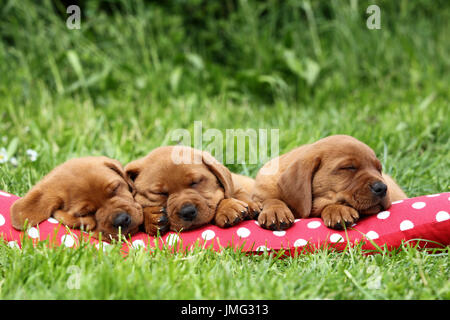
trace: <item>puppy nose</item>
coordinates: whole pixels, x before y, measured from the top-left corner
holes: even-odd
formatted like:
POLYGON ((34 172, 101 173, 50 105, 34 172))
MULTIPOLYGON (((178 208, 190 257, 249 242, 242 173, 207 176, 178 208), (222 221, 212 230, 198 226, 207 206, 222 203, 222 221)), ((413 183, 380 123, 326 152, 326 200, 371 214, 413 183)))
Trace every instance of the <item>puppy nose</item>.
POLYGON ((190 204, 185 204, 187 205, 183 205, 183 206, 178 213, 182 219, 186 221, 190 221, 194 220, 197 215, 197 209, 194 205, 190 204))
POLYGON ((378 181, 369 186, 373 194, 381 198, 385 196, 387 191, 387 185, 380 181, 378 181))
POLYGON ((131 223, 131 218, 129 214, 125 212, 120 212, 122 213, 117 214, 113 222, 113 226, 116 228, 117 228, 121 227, 122 229, 123 230, 127 228, 128 228, 131 223))

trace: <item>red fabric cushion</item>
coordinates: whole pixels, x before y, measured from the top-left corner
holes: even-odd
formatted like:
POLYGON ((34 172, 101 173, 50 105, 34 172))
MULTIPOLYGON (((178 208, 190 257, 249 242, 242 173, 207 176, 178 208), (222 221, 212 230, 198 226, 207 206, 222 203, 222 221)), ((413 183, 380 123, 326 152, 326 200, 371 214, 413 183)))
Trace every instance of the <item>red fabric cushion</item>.
MULTIPOLYGON (((253 220, 243 222, 231 228, 222 229, 212 225, 207 225, 199 229, 178 233, 171 232, 158 239, 141 232, 135 235, 122 246, 125 254, 137 246, 144 246, 148 248, 165 245, 172 246, 177 242, 179 249, 188 249, 197 242, 205 246, 212 246, 215 250, 219 250, 223 247, 230 246, 249 252, 259 252, 265 249, 275 251, 283 249, 290 253, 304 249, 310 251, 323 246, 331 246, 341 251, 347 244, 354 245, 361 241, 364 249, 375 249, 369 238, 378 246, 386 245, 389 249, 399 247, 403 241, 410 241, 422 247, 435 247, 441 245, 445 246, 450 245, 450 192, 438 194, 417 197, 395 202, 388 210, 375 215, 363 218, 344 232, 326 228, 320 218, 297 219, 292 227, 284 231, 270 231, 262 228, 253 220), (416 241, 419 239, 428 240, 433 242, 416 241)), ((20 198, 14 195, 0 191, 0 236, 7 241, 10 246, 20 246, 20 239, 24 234, 38 241, 48 239, 53 243, 59 245, 63 244, 69 247, 77 246, 81 237, 88 239, 88 235, 77 230, 71 230, 66 227, 61 227, 55 219, 51 218, 30 229, 24 233, 16 230, 11 226, 9 210, 13 202, 20 198)), ((89 238, 90 242, 98 246, 99 240, 89 238)))

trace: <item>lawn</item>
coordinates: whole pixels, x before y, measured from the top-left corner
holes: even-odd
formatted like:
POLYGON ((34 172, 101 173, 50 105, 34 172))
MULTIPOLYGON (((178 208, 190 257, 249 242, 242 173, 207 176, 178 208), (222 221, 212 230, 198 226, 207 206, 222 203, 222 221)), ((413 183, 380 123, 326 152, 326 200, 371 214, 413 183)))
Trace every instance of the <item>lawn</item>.
MULTIPOLYGON (((0 10, 0 189, 22 196, 52 168, 70 158, 91 155, 106 155, 126 163, 144 155, 157 146, 178 143, 171 138, 175 129, 186 129, 194 135, 194 122, 200 120, 204 131, 213 127, 225 135, 226 129, 279 129, 279 153, 332 134, 350 134, 363 141, 375 150, 386 172, 394 177, 410 197, 450 191, 450 93, 450 42, 448 38, 450 7, 447 1, 205 1, 79 1, 81 10, 80 29, 68 29, 66 22, 68 1, 2 1, 0 10), (366 7, 376 3, 381 9, 380 29, 368 29, 366 7)), ((0 242, 0 299, 450 299, 450 275, 449 249, 427 252, 406 246, 394 252, 366 255, 360 248, 339 253, 324 250, 291 258, 278 259, 269 255, 253 256, 227 249, 220 253, 198 248, 186 255, 161 250, 153 254, 137 249, 124 259, 116 246, 106 253, 87 246, 76 249, 23 246, 21 251, 0 242)), ((254 177, 263 162, 253 163, 226 163, 230 170, 254 177)))

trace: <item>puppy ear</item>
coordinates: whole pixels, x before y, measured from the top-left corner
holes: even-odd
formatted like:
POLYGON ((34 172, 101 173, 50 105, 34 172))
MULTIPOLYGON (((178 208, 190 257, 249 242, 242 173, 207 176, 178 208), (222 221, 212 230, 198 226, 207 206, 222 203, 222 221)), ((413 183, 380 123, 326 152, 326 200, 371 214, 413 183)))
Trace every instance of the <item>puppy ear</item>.
POLYGON ((107 159, 109 160, 105 161, 105 165, 112 170, 122 177, 123 179, 128 185, 131 193, 134 195, 136 190, 133 181, 122 166, 122 165, 118 160, 112 159, 107 159))
POLYGON ((202 154, 202 161, 208 168, 217 178, 221 184, 224 189, 225 198, 231 198, 234 193, 234 187, 231 173, 228 168, 227 168, 211 155, 210 153, 203 151, 202 154))
POLYGON ((63 204, 62 199, 58 196, 53 194, 49 188, 42 190, 41 185, 36 185, 22 198, 14 202, 10 210, 11 220, 12 225, 15 229, 22 230, 27 222, 27 226, 33 226, 38 224, 42 221, 50 218, 53 212, 60 208, 63 204))
POLYGON ((292 163, 288 167, 283 173, 278 181, 278 185, 280 189, 282 200, 294 211, 294 215, 304 218, 309 216, 312 208, 312 180, 316 171, 320 167, 321 160, 319 156, 302 156, 292 163))
POLYGON ((124 169, 125 171, 125 173, 130 180, 134 182, 140 173, 142 168, 142 165, 140 160, 136 160, 127 164, 124 169))

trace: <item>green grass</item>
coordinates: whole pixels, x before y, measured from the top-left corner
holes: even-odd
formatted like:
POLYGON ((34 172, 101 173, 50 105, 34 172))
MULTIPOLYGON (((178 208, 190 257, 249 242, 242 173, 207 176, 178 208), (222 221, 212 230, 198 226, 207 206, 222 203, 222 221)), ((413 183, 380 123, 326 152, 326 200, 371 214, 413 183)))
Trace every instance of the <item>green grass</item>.
MULTIPOLYGON (((81 30, 67 30, 65 6, 56 1, 44 1, 40 4, 26 0, 4 2, 0 6, 0 145, 18 164, 0 163, 0 190, 22 195, 56 165, 70 158, 88 155, 104 155, 118 159, 124 164, 144 155, 157 146, 175 143, 169 139, 173 129, 186 128, 193 134, 194 121, 202 121, 203 129, 216 128, 224 134, 226 129, 279 129, 281 153, 331 134, 343 133, 355 136, 373 148, 383 163, 384 170, 395 178, 410 197, 450 190, 450 136, 449 97, 450 69, 448 31, 450 16, 448 1, 298 1, 170 1, 163 4, 152 1, 83 1, 81 30), (381 7, 381 30, 366 29, 366 7, 374 3, 381 7), (27 148, 38 152, 36 162, 27 158, 27 148)), ((392 254, 364 255, 361 251, 338 253, 323 251, 294 258, 275 259, 265 256, 249 256, 227 250, 220 254, 201 249, 186 257, 163 251, 151 255, 141 250, 124 259, 117 251, 98 253, 96 249, 51 249, 26 247, 20 251, 0 244, 0 298, 23 299, 124 299, 254 299, 449 299, 449 251, 431 254, 412 248, 404 248, 392 254), (70 266, 77 266, 81 272, 81 290, 67 290, 70 266), (380 278, 378 289, 369 283, 380 278)), ((254 176, 263 163, 227 165, 231 170, 254 176)))
POLYGON ((450 283, 440 277, 448 277, 449 259, 449 250, 426 252, 406 245, 391 254, 384 250, 374 255, 366 255, 361 249, 357 248, 340 253, 322 249, 313 254, 302 254, 282 259, 266 253, 262 255, 248 255, 238 250, 226 249, 219 253, 198 246, 186 253, 173 254, 167 249, 157 249, 151 254, 143 249, 132 249, 126 259, 122 256, 119 245, 110 246, 106 253, 90 245, 83 244, 75 249, 62 247, 50 249, 42 245, 34 248, 29 242, 22 250, 12 249, 3 244, 0 245, 0 261, 1 271, 0 294, 3 299, 232 299, 443 299, 450 299, 450 283))

